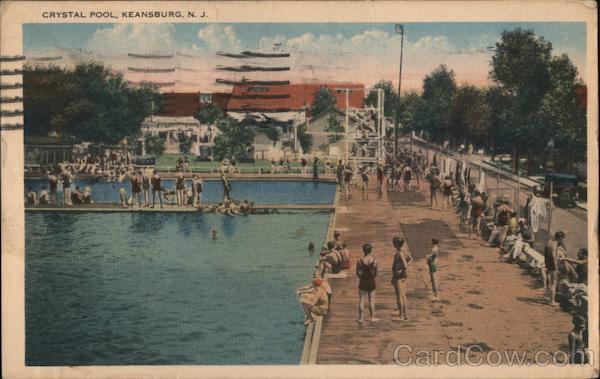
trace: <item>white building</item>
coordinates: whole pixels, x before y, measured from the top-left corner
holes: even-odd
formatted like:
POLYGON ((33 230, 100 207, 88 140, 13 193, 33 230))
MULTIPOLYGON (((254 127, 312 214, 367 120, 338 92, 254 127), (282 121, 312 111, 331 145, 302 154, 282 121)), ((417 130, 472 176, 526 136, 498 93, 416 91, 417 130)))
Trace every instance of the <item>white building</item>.
POLYGON ((198 156, 211 156, 215 138, 217 134, 217 130, 214 126, 204 125, 194 117, 150 116, 143 121, 142 128, 143 132, 159 137, 164 140, 165 148, 165 153, 172 153, 174 154, 181 153, 180 147, 180 143, 186 139, 192 139, 191 154, 198 156))

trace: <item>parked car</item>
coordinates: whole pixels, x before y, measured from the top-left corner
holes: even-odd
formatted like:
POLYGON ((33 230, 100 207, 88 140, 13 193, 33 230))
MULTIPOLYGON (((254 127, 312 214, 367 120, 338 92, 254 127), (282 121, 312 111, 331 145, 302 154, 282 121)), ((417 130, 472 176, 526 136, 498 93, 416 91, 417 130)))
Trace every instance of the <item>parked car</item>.
POLYGON ((574 175, 559 173, 551 173, 545 175, 545 179, 544 183, 537 187, 534 191, 537 196, 550 197, 550 192, 552 189, 552 194, 556 205, 564 208, 571 207, 575 207, 578 196, 578 178, 574 175))

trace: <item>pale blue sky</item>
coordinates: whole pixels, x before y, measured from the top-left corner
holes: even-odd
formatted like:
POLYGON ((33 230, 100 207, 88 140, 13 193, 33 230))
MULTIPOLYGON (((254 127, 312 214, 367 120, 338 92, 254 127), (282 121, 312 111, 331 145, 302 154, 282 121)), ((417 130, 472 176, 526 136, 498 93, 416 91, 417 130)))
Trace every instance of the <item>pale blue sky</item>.
MULTIPOLYGON (((292 80, 316 80, 361 81, 368 85, 381 78, 396 81, 399 50, 399 37, 394 33, 394 23, 290 23, 156 24, 136 25, 116 24, 27 24, 23 26, 23 40, 25 53, 33 56, 62 51, 72 59, 77 59, 77 54, 103 61, 117 69, 125 67, 123 60, 127 52, 146 53, 182 53, 195 56, 198 60, 192 63, 204 74, 196 74, 194 78, 181 72, 178 77, 189 84, 193 78, 200 87, 214 81, 214 65, 222 63, 214 52, 220 50, 234 52, 247 49, 271 50, 274 43, 279 43, 292 53, 292 80)), ((408 90, 418 90, 425 74, 443 62, 455 71, 458 81, 486 85, 491 53, 487 48, 494 45, 503 31, 518 28, 530 29, 552 43, 555 54, 567 53, 579 69, 580 75, 585 80, 586 42, 586 23, 550 22, 521 23, 477 22, 444 22, 440 23, 405 23, 405 68, 406 82, 402 86, 408 90)))

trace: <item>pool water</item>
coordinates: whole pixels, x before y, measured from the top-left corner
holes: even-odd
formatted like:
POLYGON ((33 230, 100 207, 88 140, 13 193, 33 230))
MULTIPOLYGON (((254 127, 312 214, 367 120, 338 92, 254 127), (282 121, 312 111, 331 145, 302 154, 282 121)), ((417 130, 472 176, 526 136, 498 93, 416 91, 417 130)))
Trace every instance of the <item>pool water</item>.
POLYGON ((155 365, 196 364, 299 364, 304 336, 303 313, 295 295, 296 288, 310 283, 315 260, 306 249, 312 240, 317 246, 325 241, 329 217, 329 213, 307 212, 231 217, 216 214, 114 213, 75 214, 73 213, 26 213, 26 365, 155 365), (211 229, 217 230, 217 240, 211 239, 211 229))
MULTIPOLYGON (((230 180, 231 186, 231 198, 240 201, 246 199, 257 204, 330 204, 334 202, 336 183, 326 182, 298 181, 230 180)), ((96 181, 77 179, 71 187, 79 186, 82 191, 85 186, 90 186, 92 190, 92 197, 96 203, 119 203, 118 190, 122 187, 126 189, 127 193, 131 194, 131 185, 128 180, 122 183, 110 182, 104 180, 96 181)), ((205 180, 202 201, 209 203, 217 203, 223 201, 223 188, 220 180, 205 180)), ((30 187, 37 192, 48 185, 47 180, 43 179, 25 179, 25 189, 30 187)), ((168 189, 174 189, 174 180, 163 180, 163 186, 168 189)), ((62 184, 58 185, 57 196, 62 204, 62 184)), ((190 181, 186 184, 191 188, 190 181)))

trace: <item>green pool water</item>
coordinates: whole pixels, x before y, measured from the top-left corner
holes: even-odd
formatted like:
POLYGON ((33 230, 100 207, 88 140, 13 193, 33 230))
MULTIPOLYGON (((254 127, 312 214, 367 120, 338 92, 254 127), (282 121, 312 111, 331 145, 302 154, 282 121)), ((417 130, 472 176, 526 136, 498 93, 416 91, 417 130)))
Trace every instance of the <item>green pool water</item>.
POLYGON ((303 314, 295 296, 295 289, 310 283, 315 258, 308 255, 307 246, 313 240, 317 246, 325 241, 329 217, 328 213, 304 212, 238 217, 209 214, 110 214, 26 213, 26 365, 256 364, 298 364, 304 339, 303 314), (211 229, 217 230, 217 240, 210 239, 211 229))

